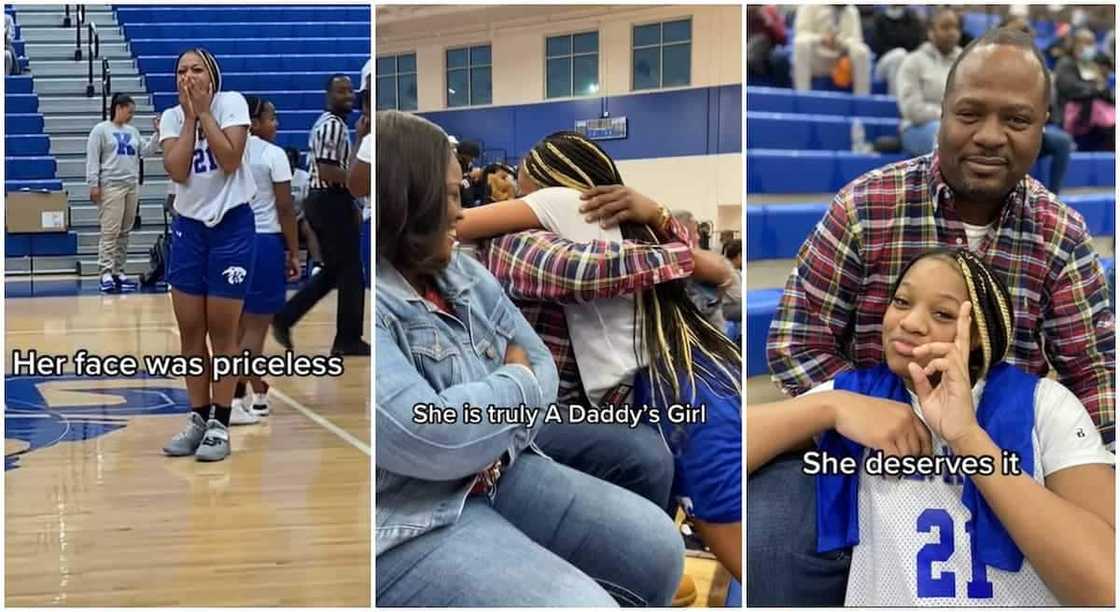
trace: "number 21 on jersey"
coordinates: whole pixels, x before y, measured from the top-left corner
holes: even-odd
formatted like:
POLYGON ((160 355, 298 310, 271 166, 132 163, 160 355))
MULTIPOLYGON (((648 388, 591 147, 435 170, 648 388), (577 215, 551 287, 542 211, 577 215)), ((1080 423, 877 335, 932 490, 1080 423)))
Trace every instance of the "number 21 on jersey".
MULTIPOLYGON (((956 598, 956 572, 941 571, 937 578, 933 576, 933 562, 947 562, 954 552, 955 545, 953 517, 945 510, 940 508, 930 508, 922 512, 917 519, 917 531, 921 533, 930 533, 935 527, 939 535, 938 541, 928 543, 918 551, 916 561, 917 596, 923 598, 956 598)), ((986 566, 973 556, 972 561, 972 577, 967 583, 967 597, 974 599, 989 599, 993 597, 992 583, 987 580, 986 566)), ((974 528, 975 521, 971 520, 965 523, 965 528, 971 539, 975 537, 974 528)))
POLYGON ((194 150, 193 161, 193 170, 194 174, 203 174, 218 169, 218 164, 212 152, 209 148, 204 149, 200 148, 194 150), (209 168, 207 165, 207 159, 209 162, 209 168))

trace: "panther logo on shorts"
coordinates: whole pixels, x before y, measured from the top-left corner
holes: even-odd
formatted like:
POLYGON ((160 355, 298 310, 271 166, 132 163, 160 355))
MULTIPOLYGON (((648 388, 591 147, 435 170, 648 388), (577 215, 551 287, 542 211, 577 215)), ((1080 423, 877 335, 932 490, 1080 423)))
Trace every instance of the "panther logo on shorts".
POLYGON ((244 268, 237 266, 230 266, 221 273, 226 277, 228 283, 232 285, 240 284, 245 280, 247 273, 244 268))

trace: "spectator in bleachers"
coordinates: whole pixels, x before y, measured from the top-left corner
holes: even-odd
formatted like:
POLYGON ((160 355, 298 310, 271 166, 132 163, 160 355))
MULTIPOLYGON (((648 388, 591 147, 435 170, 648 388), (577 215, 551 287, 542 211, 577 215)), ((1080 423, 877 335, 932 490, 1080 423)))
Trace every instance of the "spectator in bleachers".
MULTIPOLYGON (((250 122, 248 105, 241 93, 222 91, 221 73, 213 55, 200 47, 185 51, 175 60, 179 105, 165 110, 160 121, 164 165, 175 187, 175 215, 167 276, 172 289, 172 302, 181 337, 181 351, 184 357, 209 361, 211 354, 232 357, 239 352, 238 327, 253 265, 255 222, 250 200, 256 190, 248 164, 243 163, 250 122)), ((185 377, 191 408, 186 427, 162 449, 170 456, 194 456, 201 461, 221 461, 230 454, 229 432, 232 398, 238 378, 226 375, 211 384, 208 365, 203 375, 185 377)))
POLYGON ((945 7, 934 14, 927 32, 928 41, 904 58, 897 75, 897 99, 901 117, 900 136, 902 147, 909 154, 914 156, 925 155, 933 150, 940 124, 942 104, 945 93, 946 80, 950 69, 961 53, 958 43, 960 38, 960 19, 956 12, 945 7))
POLYGON ((136 285, 124 274, 130 232, 136 218, 139 196, 140 156, 155 154, 159 148, 158 136, 159 122, 155 122, 156 135, 143 140, 139 131, 130 123, 135 111, 135 102, 126 94, 116 93, 112 98, 110 105, 110 119, 99 123, 92 129, 87 141, 87 163, 86 174, 90 200, 97 206, 100 229, 98 252, 100 272, 100 290, 107 293, 136 289, 136 285))
POLYGON ((21 72, 18 60, 18 55, 14 46, 15 28, 15 24, 14 19, 10 13, 5 13, 5 75, 17 75, 21 72))
POLYGON ((543 424, 495 423, 484 416, 479 424, 418 425, 416 405, 526 407, 543 410, 557 398, 557 370, 552 355, 491 275, 477 261, 455 249, 457 222, 462 216, 458 201, 460 170, 444 132, 423 118, 394 111, 377 112, 378 178, 377 182, 378 250, 376 409, 376 604, 380 606, 559 606, 612 607, 619 604, 667 606, 683 572, 683 545, 670 518, 653 504, 633 493, 541 456, 532 448, 543 424), (470 329, 452 323, 451 312, 472 323, 470 329), (445 351, 474 343, 485 350, 445 351), (419 330, 431 331, 427 338, 414 335, 419 330))
POLYGON ((788 57, 776 52, 777 48, 787 43, 787 35, 784 18, 775 5, 747 5, 747 35, 746 58, 748 70, 748 82, 753 75, 773 80, 778 87, 792 87, 788 57))
POLYGON ((1058 108, 1063 114, 1063 128, 1072 135, 1080 151, 1115 151, 1115 97, 1109 82, 1109 69, 1102 61, 1093 33, 1087 29, 1078 29, 1074 35, 1072 55, 1060 59, 1054 70, 1058 108))
MULTIPOLYGON (((906 262, 924 251, 945 246, 968 247, 1004 278, 1015 302, 1014 339, 1007 361, 1041 377, 1053 367, 1060 382, 1074 392, 1098 427, 1109 428, 1114 421, 1115 329, 1103 269, 1083 220, 1026 173, 1037 158, 1049 105, 1050 77, 1031 37, 1017 31, 996 28, 965 48, 949 72, 937 152, 870 171, 841 190, 802 248, 770 328, 767 349, 773 379, 789 393, 799 395, 845 371, 874 365, 882 361, 882 316, 890 302, 888 290, 906 262)), ((802 472, 801 456, 792 454, 751 475, 748 527, 759 534, 746 539, 780 544, 748 551, 748 600, 762 606, 777 601, 786 605, 843 603, 850 554, 818 555, 812 522, 798 519, 812 503, 812 484, 802 472), (773 515, 766 500, 781 499, 785 512, 773 515)))
MULTIPOLYGON (((1050 156, 1050 171, 1047 186, 1056 196, 1061 191, 1065 174, 1068 167, 1074 142, 1072 137, 1060 127, 1061 118, 1059 114, 1055 113, 1052 104, 1050 118, 1044 128, 1040 157, 1050 156)), ((1016 29, 1025 33, 1034 39, 1035 31, 1025 16, 1014 15, 1007 18, 1001 27, 1016 29)), ((1055 100, 1055 94, 1050 97, 1055 100)))
POLYGON ((859 13, 853 5, 803 5, 797 8, 795 23, 793 69, 794 89, 805 91, 810 90, 812 77, 831 75, 837 86, 845 87, 850 83, 856 95, 870 95, 871 76, 870 65, 870 50, 864 42, 859 13))
POLYGON ((871 32, 867 32, 867 44, 876 57, 875 78, 887 82, 889 95, 897 95, 896 74, 904 58, 925 42, 927 29, 923 21, 912 8, 901 5, 889 5, 876 13, 873 19, 871 32))
POLYGON ((352 147, 346 120, 353 108, 354 96, 350 78, 343 74, 335 74, 328 78, 325 89, 328 109, 315 121, 310 134, 310 191, 304 207, 306 217, 320 241, 324 259, 324 270, 313 276, 273 319, 273 335, 277 342, 288 349, 292 348, 290 329, 332 289, 337 289, 336 331, 331 351, 335 355, 370 356, 370 346, 362 338, 365 296, 360 257, 360 216, 346 185, 352 147))

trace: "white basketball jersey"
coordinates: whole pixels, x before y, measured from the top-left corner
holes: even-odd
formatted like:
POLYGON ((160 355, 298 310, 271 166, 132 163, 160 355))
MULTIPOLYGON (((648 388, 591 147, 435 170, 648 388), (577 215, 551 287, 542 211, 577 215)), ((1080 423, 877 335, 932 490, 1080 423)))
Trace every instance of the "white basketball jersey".
MULTIPOLYGON (((864 471, 860 474, 858 511, 860 544, 853 548, 845 606, 1055 606, 1060 604, 1025 558, 1019 572, 1009 572, 973 563, 971 542, 972 516, 961 500, 964 480, 961 476, 910 478, 871 476, 864 471)), ((1070 467, 1093 464, 1113 465, 1116 459, 1105 447, 1085 408, 1070 391, 1056 381, 1044 378, 1039 381, 1035 391, 1035 422, 1031 437, 1035 463, 1032 478, 1041 485, 1047 475, 1070 467)), ((950 454, 946 442, 935 435, 933 441, 938 456, 950 454)), ((974 405, 978 405, 986 382, 981 380, 973 389, 974 405)), ((833 389, 831 380, 814 388, 809 394, 833 389)), ((916 415, 923 417, 916 395, 909 393, 916 415)))
MULTIPOLYGON (((970 513, 961 500, 964 480, 959 476, 933 477, 920 480, 892 477, 872 476, 862 472, 860 477, 859 496, 860 543, 853 551, 845 606, 1055 606, 1060 605, 1025 558, 1019 572, 1009 572, 973 563, 970 537, 972 526, 970 513)), ((934 437, 938 455, 950 454, 944 441, 934 437)), ((1037 467, 1034 476, 1036 481, 1043 482, 1037 467)), ((1035 457, 1039 456, 1036 438, 1035 457)))

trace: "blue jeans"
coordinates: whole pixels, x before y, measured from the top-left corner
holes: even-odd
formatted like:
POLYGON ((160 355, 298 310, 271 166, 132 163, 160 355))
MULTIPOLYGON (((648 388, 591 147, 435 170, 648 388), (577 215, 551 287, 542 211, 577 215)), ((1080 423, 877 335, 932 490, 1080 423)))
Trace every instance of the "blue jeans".
POLYGON ((789 453, 778 457, 749 476, 747 497, 747 566, 745 580, 748 606, 840 606, 844 604, 851 557, 850 550, 823 554, 816 553, 816 507, 815 478, 802 473, 801 453, 789 453))
MULTIPOLYGON (((674 462, 656 427, 643 423, 633 429, 622 425, 565 423, 543 424, 534 441, 545 454, 560 463, 628 490, 652 502, 659 507, 669 509, 670 496, 674 473, 674 462)), ((567 411, 561 410, 561 416, 566 419, 567 411)))
POLYGON ((533 454, 524 454, 500 477, 493 506, 485 496, 470 496, 457 523, 427 533, 391 549, 377 557, 376 606, 499 606, 520 607, 556 606, 613 607, 617 605, 666 606, 671 602, 683 570, 683 544, 671 520, 654 505, 620 488, 533 454))
POLYGON ((1053 124, 1047 124, 1044 129, 1039 157, 1051 156, 1049 180, 1048 189, 1056 195, 1060 192, 1065 174, 1069 164, 1073 141, 1072 137, 1058 126, 1053 124))
POLYGON ((915 157, 927 154, 933 151, 937 138, 940 121, 931 121, 924 124, 911 126, 902 133, 900 138, 902 147, 905 152, 915 157))

